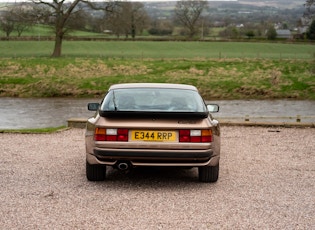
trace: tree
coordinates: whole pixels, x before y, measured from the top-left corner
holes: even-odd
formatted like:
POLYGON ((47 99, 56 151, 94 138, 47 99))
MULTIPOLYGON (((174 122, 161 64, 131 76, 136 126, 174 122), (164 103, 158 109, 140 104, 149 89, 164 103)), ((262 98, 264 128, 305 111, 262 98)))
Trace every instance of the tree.
POLYGON ((135 39, 136 34, 142 32, 144 28, 146 28, 148 24, 149 18, 146 12, 142 3, 138 2, 120 2, 119 6, 115 8, 113 12, 106 15, 105 22, 109 27, 105 28, 111 30, 113 34, 114 34, 118 37, 123 34, 127 38, 130 34, 135 39))
POLYGON ((315 5, 315 0, 306 0, 306 3, 304 4, 306 8, 306 11, 304 12, 304 16, 308 22, 309 27, 307 33, 306 31, 306 36, 308 39, 315 40, 315 5))
POLYGON ((270 40, 275 40, 277 36, 277 33, 275 28, 273 27, 275 26, 270 26, 268 30, 267 29, 267 33, 266 36, 267 34, 267 39, 270 40))
POLYGON ((311 40, 315 40, 315 20, 313 20, 306 34, 307 38, 311 40))
POLYGON ((12 11, 5 11, 2 16, 0 23, 2 31, 6 32, 5 33, 7 38, 9 38, 10 35, 13 31, 15 27, 15 22, 14 17, 11 12, 12 11))
POLYGON ((23 32, 28 29, 31 28, 36 20, 36 17, 34 16, 32 8, 28 5, 23 3, 21 3, 13 6, 11 13, 15 19, 15 30, 17 31, 18 35, 19 38, 23 32))
POLYGON ((36 21, 36 17, 32 6, 26 3, 15 3, 17 4, 12 4, 8 6, 6 11, 4 11, 0 21, 1 27, 4 32, 5 32, 7 37, 9 37, 12 31, 17 31, 19 38, 23 32, 33 26, 34 22, 36 21))
POLYGON ((207 8, 208 1, 194 0, 182 0, 177 2, 175 8, 174 12, 175 16, 175 20, 179 22, 187 31, 189 39, 190 38, 191 38, 197 34, 199 27, 198 29, 198 24, 200 20, 203 10, 207 8))
POLYGON ((63 39, 69 28, 68 26, 71 16, 75 14, 79 14, 77 13, 83 10, 82 9, 83 4, 87 4, 90 7, 96 10, 112 11, 116 4, 113 2, 107 2, 102 4, 101 2, 90 2, 87 0, 76 0, 72 1, 60 0, 54 0, 50 1, 42 0, 32 0, 32 2, 39 5, 48 7, 50 10, 50 19, 54 21, 54 25, 55 41, 54 49, 51 57, 61 57, 62 43, 63 39))
POLYGON ((122 12, 122 8, 117 8, 113 13, 107 14, 106 13, 105 18, 103 22, 100 23, 106 25, 104 26, 103 26, 102 30, 108 30, 110 31, 119 38, 121 35, 127 33, 129 25, 125 25, 127 24, 123 23, 122 12))
POLYGON ((306 8, 306 12, 305 10, 304 16, 310 19, 314 18, 315 16, 315 0, 306 0, 306 3, 304 5, 306 8))
POLYGON ((149 22, 149 18, 145 10, 144 9, 144 5, 141 3, 137 2, 131 4, 131 35, 134 40, 136 33, 142 33, 144 28, 145 28, 148 26, 149 22))
POLYGON ((67 25, 69 29, 78 30, 84 30, 86 29, 89 17, 89 15, 83 10, 79 10, 81 11, 78 11, 74 14, 71 15, 68 22, 68 25, 67 25))

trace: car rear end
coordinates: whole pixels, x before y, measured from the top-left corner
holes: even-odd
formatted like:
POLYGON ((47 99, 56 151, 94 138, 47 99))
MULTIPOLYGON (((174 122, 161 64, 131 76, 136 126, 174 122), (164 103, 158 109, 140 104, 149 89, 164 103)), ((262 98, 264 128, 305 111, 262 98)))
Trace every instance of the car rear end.
POLYGON ((199 167, 199 180, 207 182, 215 182, 218 178, 218 171, 220 155, 220 131, 217 123, 212 120, 210 115, 205 116, 199 113, 174 112, 148 112, 148 109, 142 111, 138 107, 137 111, 120 113, 116 111, 105 115, 100 112, 94 117, 89 119, 87 123, 86 136, 86 150, 87 176, 89 180, 104 180, 106 176, 106 166, 112 166, 121 170, 141 166, 169 166, 192 167, 199 167), (203 172, 206 168, 211 169, 215 168, 217 175, 207 172, 203 172))

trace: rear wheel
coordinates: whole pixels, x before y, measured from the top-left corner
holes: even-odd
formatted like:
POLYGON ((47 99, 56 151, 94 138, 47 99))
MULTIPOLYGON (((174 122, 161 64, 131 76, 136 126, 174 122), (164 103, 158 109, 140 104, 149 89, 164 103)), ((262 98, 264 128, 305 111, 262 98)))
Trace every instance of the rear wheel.
POLYGON ((91 181, 104 181, 106 178, 106 165, 95 165, 89 164, 86 160, 86 175, 88 180, 91 181))
POLYGON ((215 166, 201 166, 198 168, 199 176, 199 181, 204 182, 210 182, 212 183, 217 181, 218 180, 219 172, 219 164, 215 166))

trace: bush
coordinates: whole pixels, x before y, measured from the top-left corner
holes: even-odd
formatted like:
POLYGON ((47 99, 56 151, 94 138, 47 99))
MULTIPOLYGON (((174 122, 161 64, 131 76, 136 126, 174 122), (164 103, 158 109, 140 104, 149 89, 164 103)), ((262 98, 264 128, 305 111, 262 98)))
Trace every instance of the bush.
POLYGON ((162 29, 152 28, 147 31, 152 35, 158 35, 162 36, 165 35, 170 35, 172 34, 172 30, 170 29, 162 29))

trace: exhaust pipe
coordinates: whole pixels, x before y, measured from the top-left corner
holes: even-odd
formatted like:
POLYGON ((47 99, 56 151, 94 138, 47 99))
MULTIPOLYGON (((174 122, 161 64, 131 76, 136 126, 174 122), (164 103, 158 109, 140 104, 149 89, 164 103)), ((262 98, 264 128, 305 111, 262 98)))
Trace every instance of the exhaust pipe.
POLYGON ((129 167, 128 163, 122 162, 120 162, 120 164, 119 162, 117 166, 119 170, 124 171, 128 169, 129 167))

